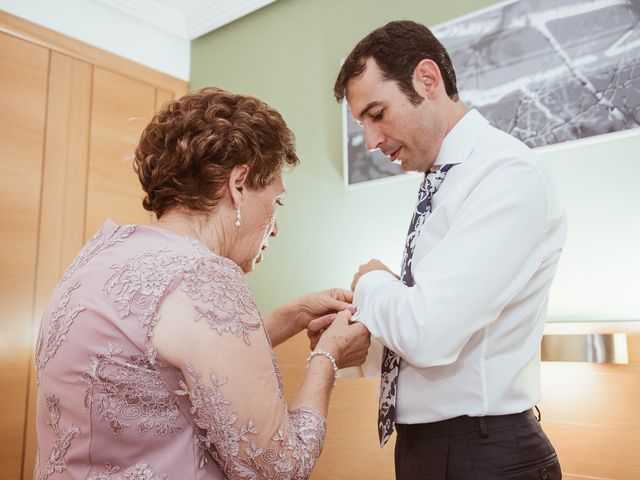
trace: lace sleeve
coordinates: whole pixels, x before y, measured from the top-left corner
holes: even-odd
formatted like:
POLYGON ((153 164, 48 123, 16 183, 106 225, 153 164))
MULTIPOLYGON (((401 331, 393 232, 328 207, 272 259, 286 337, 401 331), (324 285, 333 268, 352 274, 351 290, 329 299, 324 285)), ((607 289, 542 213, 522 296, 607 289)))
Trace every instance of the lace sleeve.
POLYGON ((321 451, 326 431, 326 421, 318 412, 304 407, 289 411, 285 405, 275 358, 261 319, 240 270, 228 261, 218 259, 201 266, 197 271, 186 273, 180 285, 164 301, 159 311, 160 319, 155 328, 153 341, 160 356, 182 369, 184 380, 177 394, 189 397, 194 422, 201 431, 200 439, 229 479, 307 479, 321 451))

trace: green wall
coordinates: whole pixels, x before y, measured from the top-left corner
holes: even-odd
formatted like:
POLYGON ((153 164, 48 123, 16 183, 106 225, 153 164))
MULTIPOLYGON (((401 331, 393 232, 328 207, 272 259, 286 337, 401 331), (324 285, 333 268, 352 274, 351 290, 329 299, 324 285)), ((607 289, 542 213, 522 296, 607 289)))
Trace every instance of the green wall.
MULTIPOLYGON (((279 0, 256 12, 192 42, 191 90, 211 85, 259 97, 278 109, 296 135, 301 165, 285 177, 289 194, 279 215, 280 236, 273 241, 263 263, 248 278, 261 310, 266 311, 296 295, 336 285, 347 288, 358 265, 372 258, 378 258, 397 270, 400 263, 403 243, 419 180, 415 176, 390 184, 375 185, 358 190, 344 191, 342 175, 341 109, 332 97, 332 87, 340 63, 359 39, 375 28, 393 19, 410 19, 432 26, 498 2, 465 0, 444 2, 410 0, 398 2, 375 0, 279 0)), ((584 270, 593 273, 593 265, 585 265, 582 260, 596 262, 595 268, 606 268, 610 261, 602 258, 603 242, 612 240, 611 235, 602 236, 588 212, 580 211, 584 198, 594 200, 587 187, 598 182, 594 175, 604 162, 611 162, 613 153, 622 162, 624 193, 613 198, 614 203, 640 206, 640 198, 629 178, 640 176, 640 160, 634 161, 632 152, 640 152, 640 138, 632 138, 544 153, 540 156, 553 168, 562 189, 570 194, 566 200, 570 216, 581 219, 578 237, 570 237, 570 245, 583 246, 582 236, 589 237, 590 249, 567 247, 568 270, 559 274, 560 291, 553 290, 551 313, 555 319, 580 319, 602 309, 613 319, 640 314, 635 301, 625 297, 622 303, 630 308, 614 315, 606 306, 585 304, 585 297, 597 302, 599 287, 585 280, 586 288, 594 289, 593 293, 574 289, 574 278, 585 278, 584 270), (591 179, 584 187, 581 178, 591 179)), ((615 225, 604 224, 606 229, 631 228, 631 236, 625 231, 623 254, 637 255, 630 261, 640 269, 640 252, 632 244, 640 245, 640 228, 631 208, 630 213, 618 213, 615 225)), ((613 239, 622 238, 621 232, 614 232, 613 239)), ((619 175, 609 174, 615 182, 619 175)))

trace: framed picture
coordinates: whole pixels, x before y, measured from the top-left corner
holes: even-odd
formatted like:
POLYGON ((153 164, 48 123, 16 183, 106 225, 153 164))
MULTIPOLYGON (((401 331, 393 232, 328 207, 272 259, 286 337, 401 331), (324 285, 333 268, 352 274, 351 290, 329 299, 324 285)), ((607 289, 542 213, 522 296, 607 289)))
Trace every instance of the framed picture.
MULTIPOLYGON (((447 48, 455 68, 461 100, 469 107, 478 109, 494 126, 518 138, 532 148, 566 146, 569 142, 600 139, 605 135, 638 135, 640 124, 640 0, 519 0, 506 2, 458 18, 432 28, 433 33, 447 48)), ((346 118, 345 140, 350 146, 345 152, 346 185, 352 185, 381 178, 377 175, 398 175, 395 170, 390 173, 377 167, 356 167, 363 155, 357 153, 358 127, 348 114, 346 118)))

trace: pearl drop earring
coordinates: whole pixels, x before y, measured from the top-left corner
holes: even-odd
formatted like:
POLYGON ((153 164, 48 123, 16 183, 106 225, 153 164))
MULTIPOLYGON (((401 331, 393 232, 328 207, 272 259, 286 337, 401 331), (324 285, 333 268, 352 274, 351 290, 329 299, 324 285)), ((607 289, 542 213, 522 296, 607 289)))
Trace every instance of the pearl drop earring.
POLYGON ((240 227, 241 223, 241 214, 240 207, 239 205, 236 211, 236 216, 235 225, 236 227, 240 227))

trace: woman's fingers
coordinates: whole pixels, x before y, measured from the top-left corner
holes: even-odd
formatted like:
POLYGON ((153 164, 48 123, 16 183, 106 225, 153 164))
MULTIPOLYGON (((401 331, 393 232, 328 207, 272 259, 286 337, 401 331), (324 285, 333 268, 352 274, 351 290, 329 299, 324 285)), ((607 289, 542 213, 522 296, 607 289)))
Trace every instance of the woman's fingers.
POLYGON ((308 331, 311 333, 316 333, 320 332, 325 329, 332 324, 335 319, 337 315, 335 314, 328 314, 323 316, 322 316, 312 320, 308 325, 308 331))

